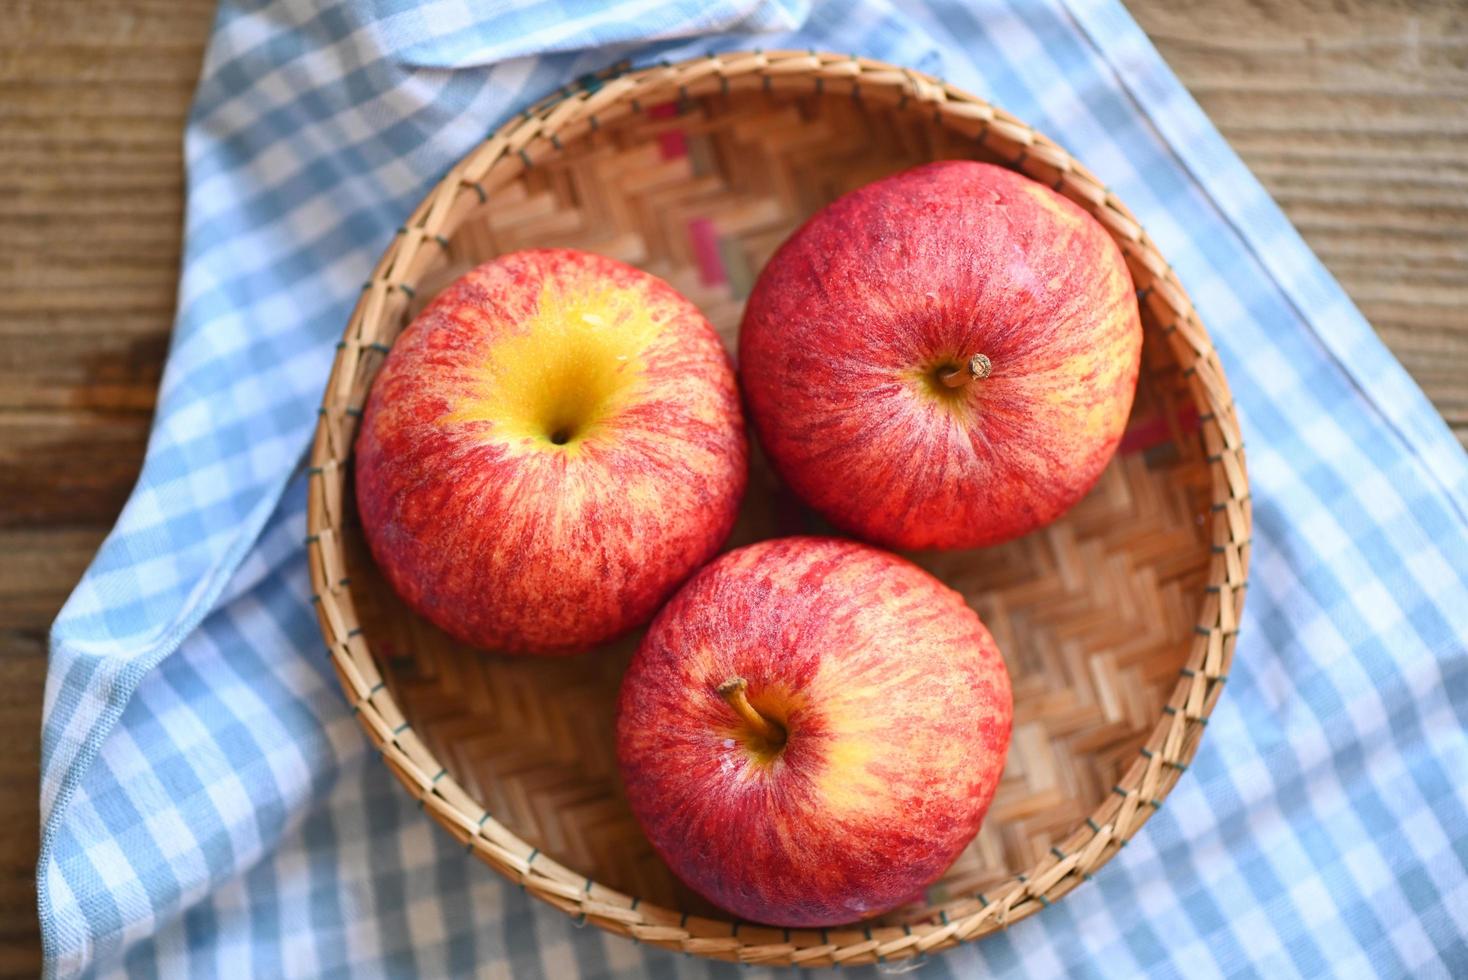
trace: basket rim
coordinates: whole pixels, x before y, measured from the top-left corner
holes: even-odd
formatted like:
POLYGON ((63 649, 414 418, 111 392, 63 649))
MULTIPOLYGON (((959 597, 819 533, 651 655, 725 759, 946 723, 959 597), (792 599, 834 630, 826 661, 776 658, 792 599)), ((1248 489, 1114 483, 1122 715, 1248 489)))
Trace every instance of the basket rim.
POLYGON ((415 209, 380 258, 348 322, 326 385, 308 465, 307 553, 313 603, 333 665, 358 721, 400 782, 466 849, 537 898, 609 932, 678 951, 735 962, 818 967, 904 959, 951 947, 1019 921, 1064 896, 1113 856, 1161 804, 1191 760, 1227 678, 1247 584, 1252 517, 1240 424, 1218 354, 1175 273, 1124 204, 1063 148, 1011 114, 930 75, 876 60, 838 53, 745 50, 720 53, 632 71, 613 70, 582 78, 510 119, 451 168, 415 209), (640 901, 556 863, 499 823, 457 783, 407 723, 378 669, 355 612, 341 535, 344 488, 364 395, 388 348, 378 327, 399 320, 450 234, 497 189, 597 126, 656 103, 757 89, 800 94, 845 94, 931 115, 933 121, 1001 157, 1008 167, 1045 183, 1093 214, 1118 243, 1138 286, 1138 300, 1159 324, 1196 403, 1210 482, 1210 512, 1205 516, 1212 556, 1186 663, 1143 747, 1106 799, 1038 864, 979 895, 927 908, 927 917, 909 926, 862 926, 792 930, 693 916, 640 901))

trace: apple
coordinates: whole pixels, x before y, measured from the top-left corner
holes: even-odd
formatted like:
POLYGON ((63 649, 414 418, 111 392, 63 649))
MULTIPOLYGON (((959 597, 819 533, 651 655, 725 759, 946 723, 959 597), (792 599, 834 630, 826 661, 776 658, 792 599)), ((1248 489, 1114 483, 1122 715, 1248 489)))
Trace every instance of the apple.
POLYGON ((397 339, 370 391, 356 447, 355 490, 367 543, 388 581, 414 610, 463 642, 499 651, 554 655, 581 651, 645 623, 679 583, 717 551, 730 532, 747 477, 747 447, 732 365, 712 327, 692 304, 660 279, 610 258, 569 250, 532 250, 506 255, 470 271, 440 294, 397 339))
POLYGON ((655 619, 624 675, 618 706, 617 751, 629 804, 658 854, 688 886, 741 919, 792 928, 840 925, 878 914, 910 900, 944 872, 976 834, 1000 780, 1011 732, 1012 702, 1008 673, 991 636, 961 596, 913 564, 882 550, 845 539, 798 537, 763 541, 722 555, 691 578, 655 619))
POLYGON ((969 548, 1011 539, 1054 520, 1092 488, 1120 441, 1135 392, 1143 336, 1132 281, 1119 249, 1099 223, 1058 193, 1010 170, 969 161, 928 164, 861 187, 816 214, 781 246, 760 275, 746 306, 739 345, 740 377, 756 432, 780 475, 796 493, 838 527, 880 544, 901 548, 969 548))

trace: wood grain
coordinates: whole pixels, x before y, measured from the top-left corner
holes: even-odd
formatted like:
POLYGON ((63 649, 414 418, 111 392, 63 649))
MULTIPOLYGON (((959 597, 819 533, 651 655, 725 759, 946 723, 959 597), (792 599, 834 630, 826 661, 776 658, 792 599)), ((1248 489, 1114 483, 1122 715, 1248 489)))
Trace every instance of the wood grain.
MULTIPOLYGON (((42 0, 8 4, 0 44, 0 558, 0 740, 0 916, 0 976, 34 976, 40 964, 32 885, 37 833, 36 787, 46 628, 121 507, 140 461, 172 317, 182 201, 181 133, 213 10, 208 0, 42 0)), ((1468 117, 1468 11, 1459 3, 1347 0, 1133 0, 1128 4, 1169 62, 1468 445, 1468 117)))
POLYGON ((38 836, 37 786, 47 627, 116 516, 138 471, 168 340, 177 274, 182 196, 182 131, 214 5, 206 0, 100 0, 89 2, 7 3, 0 38, 0 745, 0 969, 0 976, 33 977, 39 973, 40 953, 33 878, 38 836))
POLYGON ((1461 441, 1468 446, 1468 7, 1460 2, 1387 2, 1146 0, 1127 4, 1175 71, 1452 426, 1461 441))

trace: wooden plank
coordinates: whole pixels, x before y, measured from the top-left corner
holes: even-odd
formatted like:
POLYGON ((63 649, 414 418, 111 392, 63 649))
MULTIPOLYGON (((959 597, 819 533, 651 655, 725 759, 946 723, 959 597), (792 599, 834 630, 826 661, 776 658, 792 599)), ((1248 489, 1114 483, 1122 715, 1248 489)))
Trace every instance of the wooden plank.
MULTIPOLYGON (((0 529, 32 529, 35 534, 54 528, 99 526, 99 518, 118 513, 135 481, 147 436, 149 415, 118 410, 80 413, 72 408, 48 411, 0 411, 0 529)), ((0 571, 0 584, 6 580, 0 571)))
POLYGON ((120 509, 140 463, 173 314, 182 206, 182 129, 213 11, 211 0, 96 0, 85 2, 8 3, 0 44, 0 451, 0 745, 0 886, 0 977, 35 977, 41 964, 34 886, 40 720, 47 628, 120 509))
POLYGON ((1339 4, 1186 0, 1131 0, 1129 8, 1185 84, 1449 422, 1459 439, 1468 445, 1468 85, 1468 9, 1460 4, 1343 2, 1339 4))

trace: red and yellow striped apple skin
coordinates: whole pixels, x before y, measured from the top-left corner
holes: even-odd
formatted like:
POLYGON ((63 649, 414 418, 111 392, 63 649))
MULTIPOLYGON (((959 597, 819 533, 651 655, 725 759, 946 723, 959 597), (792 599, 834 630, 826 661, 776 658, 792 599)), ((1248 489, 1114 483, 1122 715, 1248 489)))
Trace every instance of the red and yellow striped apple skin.
POLYGON ((697 573, 656 618, 623 679, 617 728, 619 758, 630 805, 660 856, 690 887, 741 919, 781 926, 820 927, 858 921, 911 900, 943 873, 976 834, 1001 778, 1010 736, 1013 703, 1007 671, 992 638, 962 597, 922 570, 895 555, 845 539, 798 537, 766 541, 727 553, 697 573), (745 678, 753 708, 783 724, 789 734, 783 750, 771 757, 746 740, 748 729, 716 689, 734 676, 745 678))
POLYGON ((1142 332, 1132 282, 1119 249, 1096 220, 1052 190, 1003 168, 965 160, 926 165, 865 186, 837 200, 798 230, 765 267, 746 307, 740 342, 740 379, 758 436, 781 475, 797 493, 839 527, 878 543, 899 548, 961 548, 997 543, 1051 522, 1086 494, 1115 452, 1129 414, 1138 377, 1142 332), (978 352, 990 358, 992 374, 955 392, 934 382, 935 371, 964 364, 978 352))
POLYGON ((747 448, 732 367, 713 329, 693 305, 661 280, 612 259, 565 249, 510 254, 473 270, 442 293, 397 340, 371 390, 356 449, 356 493, 367 541, 388 581, 413 609, 465 643, 500 651, 559 655, 583 650, 646 622, 668 595, 727 539, 746 480, 747 448))

